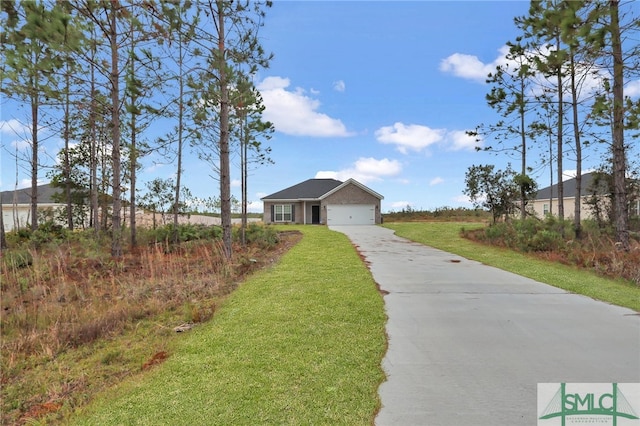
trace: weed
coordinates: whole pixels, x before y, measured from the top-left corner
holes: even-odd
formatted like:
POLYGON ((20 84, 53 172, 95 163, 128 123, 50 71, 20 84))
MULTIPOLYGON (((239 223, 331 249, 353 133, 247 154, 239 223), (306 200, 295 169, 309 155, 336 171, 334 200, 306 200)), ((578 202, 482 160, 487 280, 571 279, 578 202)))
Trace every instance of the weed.
MULTIPOLYGON (((236 244, 234 262, 223 258, 220 239, 210 239, 219 231, 197 227, 184 227, 183 238, 198 238, 166 250, 166 246, 151 244, 126 252, 122 259, 116 261, 110 256, 108 244, 103 244, 103 236, 92 231, 67 233, 53 229, 43 230, 37 244, 33 244, 33 233, 27 232, 20 238, 16 232, 8 239, 13 245, 4 253, 0 264, 2 277, 2 323, 0 339, 2 378, 1 424, 20 423, 25 416, 43 411, 32 407, 49 402, 37 396, 50 394, 58 384, 41 375, 41 384, 24 381, 35 371, 47 367, 55 369, 57 361, 67 354, 81 353, 84 349, 122 335, 128 331, 136 332, 138 325, 153 318, 170 317, 172 322, 182 322, 180 308, 189 304, 189 313, 181 314, 191 322, 205 322, 216 312, 216 300, 231 291, 242 277, 266 262, 247 265, 241 260, 249 256, 257 258, 271 257, 275 246, 253 244, 243 249, 236 244)), ((101 354, 96 363, 105 368, 130 363, 128 352, 115 348, 101 354)), ((141 241, 153 241, 157 235, 154 231, 140 230, 141 241)), ((82 388, 101 378, 82 378, 82 388)), ((140 360, 135 362, 138 370, 142 364, 140 360)), ((157 333, 167 333, 163 327, 157 333)), ((170 330, 174 327, 169 324, 165 329, 170 330)))
POLYGON ((33 258, 31 254, 28 250, 24 249, 8 251, 2 257, 2 263, 5 264, 5 267, 11 269, 18 269, 27 267, 33 265, 33 258))
POLYGON ((109 351, 103 355, 101 359, 101 363, 105 365, 110 365, 121 360, 122 356, 122 351, 117 349, 116 349, 109 351))

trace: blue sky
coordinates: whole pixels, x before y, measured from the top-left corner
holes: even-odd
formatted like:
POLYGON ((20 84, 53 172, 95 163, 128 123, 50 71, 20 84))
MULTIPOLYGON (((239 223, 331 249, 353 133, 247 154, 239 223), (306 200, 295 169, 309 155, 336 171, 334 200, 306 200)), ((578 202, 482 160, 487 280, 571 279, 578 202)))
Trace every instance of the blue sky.
MULTIPOLYGON (((382 211, 399 210, 408 206, 414 209, 432 209, 440 207, 472 207, 463 193, 465 172, 473 164, 493 164, 503 169, 510 161, 517 170, 518 159, 474 150, 475 142, 464 134, 481 123, 494 123, 499 117, 486 105, 485 97, 490 87, 484 83, 486 76, 504 58, 504 44, 518 35, 512 18, 526 14, 529 4, 525 1, 290 1, 276 0, 267 15, 261 34, 263 46, 275 55, 269 69, 260 71, 256 81, 266 104, 265 118, 274 123, 276 131, 269 143, 275 164, 253 170, 249 178, 249 197, 252 211, 262 211, 260 198, 310 178, 330 177, 342 180, 354 178, 384 196, 382 211)), ((202 164, 192 157, 185 167, 185 183, 194 195, 205 198, 218 195, 218 184, 202 164)), ((14 160, 6 152, 12 150, 15 136, 5 124, 0 130, 3 145, 1 184, 3 190, 13 188, 16 181, 14 160)), ((142 178, 172 177, 175 167, 146 164, 142 178)), ((533 176, 542 188, 549 184, 549 169, 537 169, 533 176)), ((234 170, 232 192, 240 198, 239 173, 234 170)), ((2 121, 9 121, 15 112, 3 102, 2 121)), ((600 156, 593 154, 586 160, 585 169, 600 164, 600 156)), ((21 173, 18 179, 20 187, 28 186, 29 176, 21 173)), ((61 143, 54 138, 46 142, 51 152, 61 143)), ((569 172, 574 166, 568 158, 564 163, 569 172)), ((532 163, 539 158, 535 151, 529 154, 532 163)))

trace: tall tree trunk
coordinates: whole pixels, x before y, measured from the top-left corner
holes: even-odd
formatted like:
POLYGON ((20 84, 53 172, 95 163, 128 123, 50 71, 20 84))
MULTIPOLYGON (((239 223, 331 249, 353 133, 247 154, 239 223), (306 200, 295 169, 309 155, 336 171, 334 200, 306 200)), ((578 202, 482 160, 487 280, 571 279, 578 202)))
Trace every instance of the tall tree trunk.
POLYGON ((111 253, 113 257, 118 257, 122 256, 122 239, 121 210, 121 184, 120 180, 121 170, 121 164, 120 139, 121 135, 120 128, 119 106, 120 102, 119 91, 119 77, 118 66, 119 56, 117 38, 117 4, 112 1, 110 5, 110 30, 109 39, 111 51, 111 64, 110 81, 111 85, 112 149, 112 183, 113 181, 112 204, 113 208, 112 215, 112 238, 111 253))
POLYGON ((136 167, 138 155, 136 141, 136 113, 132 111, 131 118, 131 129, 132 133, 131 136, 130 159, 130 204, 129 208, 130 212, 130 241, 131 247, 137 247, 137 242, 136 217, 135 218, 136 201, 135 197, 136 191, 136 184, 137 180, 136 171, 136 167))
POLYGON ((37 210, 38 204, 38 152, 39 148, 38 137, 38 124, 39 102, 39 96, 37 90, 31 98, 31 121, 32 147, 31 170, 31 230, 36 231, 38 224, 37 210))
POLYGON ((100 228, 98 197, 98 186, 97 171, 98 167, 97 150, 96 107, 97 109, 95 81, 95 73, 96 39, 95 32, 92 31, 91 49, 92 57, 90 63, 90 100, 89 123, 90 162, 90 187, 91 225, 97 235, 100 228))
POLYGON ((3 212, 3 205, 2 200, 0 195, 0 253, 6 249, 7 247, 7 243, 5 234, 3 212))
MULTIPOLYGON (((519 106, 520 124, 520 131, 522 151, 521 160, 521 174, 523 178, 527 175, 526 162, 527 149, 525 123, 525 107, 524 103, 525 87, 524 81, 521 78, 520 83, 520 90, 522 97, 523 97, 519 106)), ((521 218, 524 222, 526 218, 526 191, 523 183, 520 184, 520 200, 521 218)))
POLYGON ((178 134, 177 161, 176 180, 175 197, 173 205, 173 240, 174 244, 178 243, 179 236, 178 229, 178 221, 180 197, 182 170, 183 131, 184 123, 184 74, 183 40, 182 33, 182 28, 179 23, 178 30, 178 47, 179 87, 178 110, 178 134))
MULTIPOLYGON (((129 169, 130 175, 130 216, 129 220, 130 226, 130 244, 133 249, 137 245, 136 214, 135 216, 136 202, 135 196, 136 194, 136 184, 137 178, 136 171, 138 154, 136 140, 137 134, 136 123, 137 113, 136 105, 137 99, 136 88, 130 89, 130 100, 131 104, 130 109, 131 120, 130 125, 131 138, 130 145, 130 165, 129 169)), ((135 44, 133 26, 131 22, 130 38, 131 36, 130 69, 130 84, 134 85, 135 69, 135 44)))
POLYGON ((549 207, 549 214, 553 215, 553 184, 554 180, 553 165, 553 139, 551 135, 549 135, 549 162, 550 184, 549 207))
MULTIPOLYGON (((561 64, 557 64, 558 108, 557 148, 557 160, 558 168, 557 172, 558 176, 558 218, 561 225, 561 233, 564 237, 564 227, 562 223, 564 220, 564 207, 563 168, 563 118, 564 120, 563 89, 562 68, 561 64)), ((556 36, 557 47, 560 51, 560 35, 556 36)))
POLYGON ((624 142, 624 95, 623 91, 624 79, 624 67, 619 19, 619 0, 610 0, 610 14, 611 20, 610 25, 613 62, 613 108, 612 141, 614 193, 614 207, 615 217, 616 239, 622 249, 628 251, 630 246, 628 222, 627 198, 625 180, 626 176, 626 156, 624 142))
POLYGON ((246 243, 247 213, 247 188, 248 166, 247 167, 248 159, 248 143, 249 135, 247 123, 247 114, 244 105, 241 111, 241 135, 240 139, 241 143, 240 145, 241 153, 241 190, 242 194, 241 231, 242 245, 245 247, 246 243))
POLYGON ((576 83, 576 77, 575 60, 573 48, 570 53, 572 107, 573 117, 573 130, 575 143, 576 157, 576 191, 574 213, 574 230, 576 239, 582 239, 581 214, 582 173, 582 151, 580 129, 578 118, 578 91, 576 83))
POLYGON ((225 49, 225 8, 223 0, 217 0, 218 14, 218 56, 217 60, 218 66, 220 90, 220 140, 219 144, 220 154, 220 188, 221 210, 221 221, 223 232, 223 242, 224 254, 227 259, 231 259, 232 255, 231 211, 230 170, 229 124, 229 94, 227 69, 225 49))
POLYGON ((68 229, 73 230, 74 229, 73 216, 73 205, 71 195, 71 169, 69 153, 70 125, 70 74, 69 63, 70 59, 67 54, 66 62, 65 89, 64 135, 64 142, 65 146, 64 151, 64 164, 65 192, 67 215, 68 229))

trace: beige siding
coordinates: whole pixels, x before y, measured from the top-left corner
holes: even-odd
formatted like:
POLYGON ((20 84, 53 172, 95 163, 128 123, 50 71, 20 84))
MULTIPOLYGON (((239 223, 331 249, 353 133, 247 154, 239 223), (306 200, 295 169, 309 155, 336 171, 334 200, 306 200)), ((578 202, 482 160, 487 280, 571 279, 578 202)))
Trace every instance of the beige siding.
MULTIPOLYGON (((550 205, 553 209, 549 213, 558 216, 558 201, 555 197, 553 200, 545 199, 547 200, 536 200, 532 202, 530 206, 532 206, 536 217, 540 217, 541 218, 545 216, 545 209, 548 211, 550 205)), ((575 197, 564 198, 564 214, 565 218, 573 218, 575 211, 575 197)), ((581 219, 589 219, 593 218, 591 208, 586 202, 587 197, 582 197, 580 208, 581 219)))
POLYGON ((265 201, 264 206, 263 219, 264 223, 275 223, 274 219, 271 215, 272 206, 279 205, 292 205, 294 209, 294 220, 291 222, 277 222, 280 223, 293 223, 300 224, 304 223, 304 214, 303 216, 304 208, 304 203, 299 201, 298 202, 286 201, 265 201))

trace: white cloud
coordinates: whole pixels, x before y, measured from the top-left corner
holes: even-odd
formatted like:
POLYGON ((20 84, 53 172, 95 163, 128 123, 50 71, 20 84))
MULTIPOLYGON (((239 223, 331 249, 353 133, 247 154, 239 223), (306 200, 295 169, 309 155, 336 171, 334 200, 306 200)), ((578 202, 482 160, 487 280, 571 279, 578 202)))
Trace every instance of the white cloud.
POLYGON ((444 179, 440 177, 435 177, 437 178, 433 178, 429 183, 430 186, 433 186, 444 183, 444 179))
POLYGON ((0 134, 11 136, 17 138, 10 141, 10 146, 18 151, 23 151, 31 147, 31 129, 30 125, 25 124, 15 119, 8 120, 0 120, 0 134))
POLYGON ((318 100, 306 95, 303 89, 297 88, 293 91, 287 89, 290 85, 290 79, 275 76, 266 78, 256 86, 262 95, 265 107, 263 118, 273 123, 276 130, 289 135, 320 137, 344 137, 352 135, 341 121, 318 111, 321 104, 318 100))
POLYGON ((413 208, 414 204, 407 201, 397 201, 392 203, 391 204, 391 209, 395 211, 397 210, 401 210, 406 209, 409 205, 409 207, 413 208))
POLYGON ((442 60, 440 64, 439 69, 444 72, 450 73, 458 77, 483 83, 485 82, 489 73, 495 72, 497 66, 507 63, 505 57, 508 52, 508 47, 504 46, 499 49, 499 56, 492 62, 484 64, 477 56, 459 53, 455 53, 442 60))
POLYGON ((378 181, 385 177, 397 176, 402 170, 402 166, 400 162, 396 160, 390 160, 386 158, 378 160, 373 158, 363 158, 357 160, 352 167, 338 171, 318 171, 314 178, 331 178, 343 181, 352 178, 363 184, 374 181, 378 181))
POLYGON ((31 126, 22 123, 18 120, 14 119, 8 120, 0 120, 0 133, 17 136, 30 135, 31 131, 31 126))
MULTIPOLYGON (((488 74, 495 73, 497 66, 508 67, 515 69, 519 68, 519 64, 513 60, 508 60, 509 47, 505 45, 498 49, 498 55, 492 62, 484 63, 477 56, 461 53, 455 53, 442 60, 439 67, 440 71, 465 79, 483 83, 487 80, 488 74)), ((578 98, 582 100, 601 90, 605 79, 612 80, 609 70, 590 66, 586 67, 578 64, 576 69, 580 82, 578 98)), ((554 79, 538 74, 536 78, 539 84, 530 88, 530 96, 536 96, 542 94, 543 86, 553 87, 556 83, 554 79)), ((640 97, 640 80, 628 82, 625 88, 625 95, 633 98, 640 97)), ((542 57, 549 54, 551 47, 536 53, 530 52, 530 56, 538 55, 542 57)))
POLYGON ((393 126, 388 126, 382 127, 375 132, 376 139, 381 143, 397 145, 397 149, 402 153, 406 155, 408 150, 416 151, 418 152, 431 145, 442 141, 446 131, 445 129, 432 129, 426 126, 412 124, 406 125, 397 121, 393 126))
POLYGON ((346 86, 344 81, 343 80, 339 80, 333 83, 333 88, 334 90, 339 92, 343 92, 346 90, 346 86))
POLYGON ((398 122, 391 126, 382 127, 375 132, 375 136, 379 142, 389 144, 394 144, 401 153, 407 154, 409 150, 418 152, 432 145, 437 144, 445 147, 449 150, 454 151, 469 150, 474 151, 476 146, 482 146, 482 141, 477 142, 475 137, 467 135, 465 130, 461 130, 433 129, 427 126, 412 124, 408 125, 398 122))
POLYGON ((628 83, 626 87, 624 89, 624 93, 625 95, 633 98, 640 97, 640 80, 636 80, 628 83))
POLYGON ((230 183, 230 186, 233 187, 241 187, 241 180, 239 179, 232 179, 230 183))
MULTIPOLYGON (((15 189, 20 189, 31 188, 32 183, 30 178, 21 178, 23 179, 19 179, 15 186, 15 189)), ((37 186, 47 184, 49 183, 49 181, 45 179, 39 178, 37 181, 37 186)), ((7 190, 13 190, 14 188, 13 184, 9 184, 7 181, 7 185, 11 185, 11 187, 6 189, 7 190)), ((4 188, 3 191, 5 190, 4 188)))
POLYGON ((262 213, 264 205, 262 201, 258 200, 256 201, 249 201, 247 204, 247 211, 253 213, 262 213))
POLYGON ((18 151, 22 151, 26 150, 32 146, 31 141, 31 139, 18 139, 11 141, 11 146, 17 150, 18 151))
MULTIPOLYGON (((573 169, 571 170, 564 170, 562 175, 563 175, 562 179, 564 181, 575 178, 577 175, 577 170, 573 169)), ((594 169, 587 169, 581 171, 582 175, 593 172, 596 170, 594 169)))
POLYGON ((482 140, 479 142, 476 141, 476 137, 467 135, 466 131, 460 130, 455 130, 447 133, 446 139, 449 143, 449 149, 455 151, 465 150, 474 151, 476 147, 482 147, 482 140))
MULTIPOLYGON (((458 196, 452 198, 452 201, 462 204, 473 204, 469 198, 468 196, 462 194, 458 196)), ((484 201, 484 197, 479 197, 478 201, 480 202, 484 201)))
POLYGON ((156 173, 164 168, 167 165, 160 163, 152 163, 152 164, 148 166, 144 169, 146 175, 147 174, 156 173))

